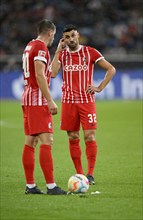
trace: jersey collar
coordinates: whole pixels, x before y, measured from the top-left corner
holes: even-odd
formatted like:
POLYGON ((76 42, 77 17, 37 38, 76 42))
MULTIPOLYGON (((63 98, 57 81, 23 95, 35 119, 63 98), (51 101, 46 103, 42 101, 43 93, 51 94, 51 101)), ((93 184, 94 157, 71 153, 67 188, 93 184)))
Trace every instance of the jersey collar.
POLYGON ((81 49, 83 45, 79 45, 79 48, 78 49, 74 51, 70 51, 68 47, 67 50, 69 53, 73 53, 77 52, 81 49))

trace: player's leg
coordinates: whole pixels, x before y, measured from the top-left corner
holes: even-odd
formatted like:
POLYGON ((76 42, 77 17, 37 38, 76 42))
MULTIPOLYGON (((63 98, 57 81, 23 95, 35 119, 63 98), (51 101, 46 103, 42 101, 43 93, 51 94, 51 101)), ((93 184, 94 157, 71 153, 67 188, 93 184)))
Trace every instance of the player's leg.
POLYGON ((54 180, 54 169, 52 153, 53 135, 53 127, 52 116, 47 106, 43 106, 38 110, 37 115, 37 117, 39 120, 36 126, 37 130, 38 134, 39 133, 38 137, 39 137, 41 143, 40 145, 39 156, 39 160, 42 171, 45 178, 46 184, 47 189, 48 187, 48 194, 55 194, 57 195, 62 194, 66 194, 66 192, 56 185, 55 181, 54 180))
POLYGON ((53 167, 52 149, 53 139, 53 134, 51 133, 41 133, 40 135, 39 133, 39 138, 41 143, 40 148, 39 155, 39 159, 40 165, 42 169, 46 182, 46 184, 48 184, 53 183, 53 186, 57 185, 54 182, 53 167))
POLYGON ((66 103, 62 103, 61 120, 61 128, 62 130, 66 130, 68 135, 69 141, 69 148, 71 157, 75 167, 77 173, 81 173, 82 174, 83 172, 81 158, 80 140, 79 134, 80 124, 79 116, 78 111, 77 104, 66 103))
POLYGON ((67 194, 67 192, 63 190, 59 187, 56 184, 54 180, 54 168, 52 154, 53 135, 53 134, 51 133, 42 133, 38 135, 41 142, 39 156, 40 165, 41 167, 45 178, 47 190, 47 194, 54 195, 60 195, 67 194))
POLYGON ((84 133, 84 139, 86 147, 86 154, 88 166, 87 167, 87 176, 89 180, 90 184, 94 184, 94 180, 93 176, 95 165, 97 153, 97 145, 95 137, 95 131, 97 122, 96 119, 96 113, 95 104, 93 103, 87 103, 83 104, 79 104, 80 114, 80 119, 84 133))
POLYGON ((84 138, 86 146, 86 155, 88 164, 87 171, 87 176, 90 184, 95 184, 93 176, 95 167, 96 160, 97 154, 97 145, 95 137, 95 130, 84 130, 84 138))
POLYGON ((33 142, 33 146, 35 149, 37 145, 39 140, 38 136, 35 136, 34 143, 33 142))
POLYGON ((25 140, 25 144, 23 149, 22 160, 23 165, 25 174, 26 182, 26 184, 31 184, 31 188, 35 186, 34 175, 35 159, 34 154, 35 156, 35 148, 33 146, 35 137, 34 136, 26 135, 25 140))
POLYGON ((34 178, 35 159, 35 148, 38 141, 37 136, 26 135, 24 149, 23 147, 22 162, 23 166, 26 180, 26 189, 25 194, 43 194, 43 192, 39 189, 37 187, 34 178))
POLYGON ((39 156, 39 160, 42 171, 45 178, 46 184, 52 184, 52 187, 55 187, 56 185, 54 181, 53 166, 52 150, 53 138, 53 128, 52 117, 47 106, 43 106, 42 108, 41 106, 36 114, 39 119, 38 122, 38 124, 34 126, 33 131, 34 129, 34 127, 39 134, 38 133, 38 138, 39 138, 41 145, 40 143, 39 156))
POLYGON ((81 157, 82 153, 81 151, 80 144, 79 131, 69 132, 68 130, 67 132, 69 140, 69 146, 70 154, 76 170, 76 173, 81 174, 83 174, 83 171, 81 157))
POLYGON ((25 143, 23 149, 22 158, 22 162, 24 170, 26 182, 26 189, 25 193, 28 194, 39 194, 43 193, 42 191, 37 188, 34 178, 35 157, 35 148, 38 141, 38 140, 37 136, 30 135, 30 128, 29 119, 29 115, 31 111, 29 110, 29 106, 24 106, 22 107, 23 111, 24 131, 25 133, 25 143))

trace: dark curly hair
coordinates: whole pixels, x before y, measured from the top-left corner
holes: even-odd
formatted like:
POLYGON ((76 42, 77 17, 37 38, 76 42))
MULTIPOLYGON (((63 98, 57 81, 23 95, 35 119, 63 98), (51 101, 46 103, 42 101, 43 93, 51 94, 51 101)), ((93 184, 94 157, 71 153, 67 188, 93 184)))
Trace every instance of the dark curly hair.
POLYGON ((77 30, 77 27, 71 24, 68 24, 64 27, 63 32, 63 33, 68 32, 72 30, 77 30))

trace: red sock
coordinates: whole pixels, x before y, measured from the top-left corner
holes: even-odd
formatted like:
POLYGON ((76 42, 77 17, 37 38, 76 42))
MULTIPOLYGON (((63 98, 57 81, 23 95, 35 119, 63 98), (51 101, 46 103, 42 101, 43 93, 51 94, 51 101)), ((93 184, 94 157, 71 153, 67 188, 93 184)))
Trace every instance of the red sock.
POLYGON ((96 141, 92 141, 90 142, 86 142, 86 155, 88 163, 88 170, 87 174, 89 175, 93 175, 94 170, 95 166, 97 151, 97 146, 96 141))
POLYGON ((54 183, 53 167, 53 162, 51 150, 51 146, 43 144, 40 147, 39 159, 42 170, 46 181, 46 184, 54 183))
POLYGON ((35 163, 34 154, 35 150, 34 148, 27 145, 24 145, 23 153, 22 157, 22 161, 24 169, 26 181, 27 184, 34 184, 34 171, 35 163))
POLYGON ((70 154, 72 159, 77 173, 79 174, 83 174, 82 164, 81 159, 81 150, 79 144, 79 139, 75 140, 69 140, 69 144, 70 154))

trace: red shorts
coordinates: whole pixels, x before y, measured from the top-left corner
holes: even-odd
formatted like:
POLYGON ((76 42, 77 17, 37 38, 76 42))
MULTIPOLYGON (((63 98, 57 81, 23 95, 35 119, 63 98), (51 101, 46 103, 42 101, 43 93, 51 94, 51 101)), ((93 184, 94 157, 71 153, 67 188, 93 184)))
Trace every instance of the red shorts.
POLYGON ((80 123, 81 123, 83 130, 89 130, 96 129, 97 124, 96 117, 96 110, 95 103, 62 103, 61 123, 61 130, 72 131, 79 131, 80 129, 80 123))
POLYGON ((24 125, 24 129, 25 135, 35 135, 41 133, 53 133, 53 127, 52 116, 50 112, 49 111, 48 106, 22 106, 23 112, 24 125))

